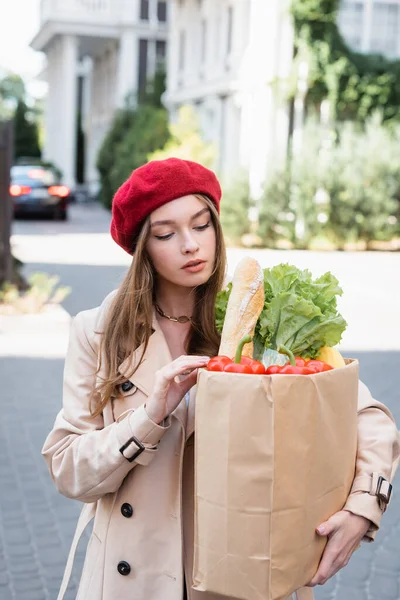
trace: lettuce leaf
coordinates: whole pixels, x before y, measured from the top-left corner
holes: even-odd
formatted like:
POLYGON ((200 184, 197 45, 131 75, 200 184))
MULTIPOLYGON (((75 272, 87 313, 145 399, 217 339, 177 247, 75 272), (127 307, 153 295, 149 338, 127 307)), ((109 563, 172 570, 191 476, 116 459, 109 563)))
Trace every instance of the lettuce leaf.
MULTIPOLYGON (((254 357, 260 359, 265 349, 277 350, 280 344, 285 346, 298 356, 316 357, 322 346, 334 346, 339 343, 347 324, 337 310, 337 299, 342 293, 338 280, 329 272, 314 280, 309 270, 301 270, 290 264, 280 264, 264 271, 265 304, 256 326, 254 341, 254 357)), ((217 328, 221 333, 232 284, 218 295, 216 311, 217 328)))

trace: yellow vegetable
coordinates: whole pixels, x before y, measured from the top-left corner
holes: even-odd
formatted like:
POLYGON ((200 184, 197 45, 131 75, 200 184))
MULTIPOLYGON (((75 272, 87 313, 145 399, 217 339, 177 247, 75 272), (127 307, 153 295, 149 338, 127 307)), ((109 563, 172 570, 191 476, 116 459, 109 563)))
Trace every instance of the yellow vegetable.
POLYGON ((333 347, 324 346, 321 349, 317 359, 322 361, 326 363, 334 368, 344 367, 346 364, 343 358, 337 349, 333 347))

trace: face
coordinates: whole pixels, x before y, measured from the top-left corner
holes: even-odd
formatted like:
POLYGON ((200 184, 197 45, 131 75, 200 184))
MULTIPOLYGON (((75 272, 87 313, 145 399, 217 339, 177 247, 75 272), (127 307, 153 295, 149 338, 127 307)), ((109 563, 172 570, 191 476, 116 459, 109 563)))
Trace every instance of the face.
POLYGON ((147 250, 160 280, 176 285, 189 288, 204 284, 211 276, 214 266, 216 250, 216 236, 209 208, 206 203, 193 195, 189 195, 175 200, 168 203, 153 212, 150 218, 150 233, 147 245, 147 250))

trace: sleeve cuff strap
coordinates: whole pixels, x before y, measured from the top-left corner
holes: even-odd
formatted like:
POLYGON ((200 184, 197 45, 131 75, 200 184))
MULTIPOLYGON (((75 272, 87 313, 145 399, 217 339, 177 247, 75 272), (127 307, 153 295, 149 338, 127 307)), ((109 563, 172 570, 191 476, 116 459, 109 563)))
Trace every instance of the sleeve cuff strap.
POLYGON ((120 452, 128 461, 137 463, 143 465, 148 465, 151 461, 157 451, 158 444, 170 425, 168 420, 165 427, 158 425, 151 420, 148 416, 143 405, 137 409, 130 411, 128 415, 118 423, 117 436, 120 447, 120 452))
POLYGON ((377 472, 373 472, 372 475, 363 475, 356 477, 352 485, 351 494, 358 492, 365 492, 376 498, 378 504, 381 511, 384 512, 390 502, 392 493, 392 486, 388 480, 377 472))

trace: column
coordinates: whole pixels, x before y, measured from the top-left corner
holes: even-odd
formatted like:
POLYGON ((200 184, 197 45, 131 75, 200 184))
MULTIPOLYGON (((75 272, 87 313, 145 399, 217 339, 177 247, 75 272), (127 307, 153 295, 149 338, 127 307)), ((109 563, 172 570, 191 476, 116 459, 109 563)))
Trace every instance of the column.
POLYGON ((97 178, 97 174, 95 166, 92 159, 91 147, 93 142, 92 119, 93 105, 92 91, 93 61, 91 57, 86 57, 84 61, 84 67, 85 73, 83 93, 83 104, 82 108, 83 118, 83 126, 85 134, 85 183, 89 184, 92 180, 97 178))
POLYGON ((288 130, 283 131, 282 126, 289 125, 282 111, 287 112, 288 108, 284 104, 284 96, 278 97, 277 80, 286 78, 289 74, 293 44, 288 6, 280 0, 251 0, 249 7, 250 12, 249 29, 249 43, 240 70, 242 115, 247 120, 246 127, 242 127, 241 156, 246 157, 252 196, 256 199, 261 195, 268 172, 278 165, 277 157, 285 154, 288 130))
POLYGON ((58 83, 57 76, 59 69, 59 48, 57 43, 53 41, 46 53, 47 64, 46 73, 46 78, 48 86, 47 95, 45 101, 45 130, 43 152, 43 158, 47 161, 56 161, 55 152, 56 152, 55 143, 57 132, 57 127, 58 83))
POLYGON ((116 95, 116 104, 119 108, 124 106, 127 96, 134 93, 136 99, 138 79, 138 71, 139 67, 138 60, 138 51, 139 41, 137 36, 131 28, 122 30, 120 41, 118 59, 116 95))
MULTIPOLYGON (((70 35, 61 36, 60 45, 59 66, 58 77, 57 94, 58 106, 54 108, 57 112, 57 129, 54 131, 49 131, 47 135, 54 135, 53 144, 53 159, 63 172, 63 180, 65 184, 71 187, 75 187, 76 143, 77 92, 77 64, 78 54, 77 37, 70 35)), ((55 90, 50 90, 51 94, 55 90)))

